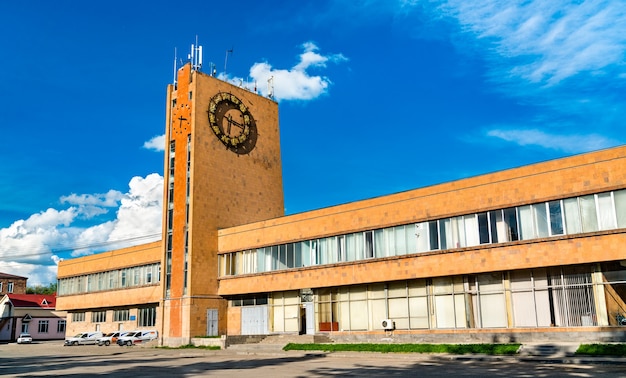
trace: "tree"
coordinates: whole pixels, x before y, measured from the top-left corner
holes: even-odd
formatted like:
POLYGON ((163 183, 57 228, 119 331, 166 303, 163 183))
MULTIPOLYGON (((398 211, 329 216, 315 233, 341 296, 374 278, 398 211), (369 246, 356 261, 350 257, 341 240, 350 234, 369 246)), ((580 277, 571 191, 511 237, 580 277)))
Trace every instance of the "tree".
POLYGON ((36 285, 33 287, 27 287, 26 292, 28 294, 37 294, 52 295, 56 294, 57 290, 57 284, 56 282, 54 283, 50 283, 48 286, 36 285))

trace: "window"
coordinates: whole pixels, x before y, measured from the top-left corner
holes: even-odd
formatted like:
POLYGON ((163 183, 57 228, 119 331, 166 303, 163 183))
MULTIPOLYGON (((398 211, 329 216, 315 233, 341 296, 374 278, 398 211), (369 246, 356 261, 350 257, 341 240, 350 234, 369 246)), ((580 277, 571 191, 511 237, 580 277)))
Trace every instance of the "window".
POLYGON ((9 293, 13 293, 13 291, 14 283, 12 282, 8 282, 7 288, 7 292, 9 293))
POLYGON ((28 332, 28 327, 29 323, 22 323, 21 329, 21 333, 28 333, 29 331, 28 332))
POLYGON ((626 189, 523 205, 403 225, 395 226, 285 244, 269 246, 257 249, 256 256, 249 250, 220 255, 220 276, 245 274, 307 266, 401 255, 411 253, 471 247, 493 243, 502 243, 614 229, 626 227, 626 189))
POLYGON ((75 322, 84 322, 85 320, 85 313, 83 312, 79 312, 75 313, 72 313, 72 321, 75 322))
POLYGON ((95 311, 93 312, 92 313, 92 321, 93 323, 97 323, 106 322, 106 311, 95 311))
POLYGON ((57 333, 65 333, 66 329, 66 320, 59 320, 57 324, 57 333))
POLYGON ((138 309, 138 326, 142 327, 155 326, 156 322, 156 307, 150 307, 146 308, 142 308, 138 309))
POLYGON ((3 286, 3 282, 0 282, 0 292, 2 292, 3 286))
POLYGON ((368 231, 364 233, 365 243, 365 258, 373 258, 374 256, 374 246, 373 233, 372 231, 368 231))
POLYGON ((130 319, 129 315, 129 311, 128 309, 124 309, 122 310, 114 310, 114 314, 113 321, 117 322, 122 321, 127 321, 130 319))
POLYGON ((563 222, 563 218, 561 206, 561 201, 552 201, 548 203, 549 208, 550 224, 550 231, 551 235, 562 235, 564 232, 563 222))
POLYGON ((40 320, 38 324, 38 333, 48 333, 49 321, 47 320, 40 320))

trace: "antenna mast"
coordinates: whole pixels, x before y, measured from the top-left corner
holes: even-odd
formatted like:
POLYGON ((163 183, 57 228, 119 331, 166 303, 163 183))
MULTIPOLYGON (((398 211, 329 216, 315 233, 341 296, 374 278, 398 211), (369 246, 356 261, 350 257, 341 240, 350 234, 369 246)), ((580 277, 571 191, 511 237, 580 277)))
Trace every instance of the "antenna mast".
POLYGON ((191 50, 189 55, 188 56, 189 61, 191 62, 192 68, 193 70, 198 71, 202 68, 202 46, 198 46, 198 38, 196 34, 196 43, 191 45, 191 50))
POLYGON ((271 76, 268 80, 268 97, 271 99, 273 99, 274 95, 274 91, 273 76, 271 76))
POLYGON ((224 68, 224 76, 226 76, 227 68, 228 55, 233 53, 233 49, 231 46, 231 49, 226 51, 225 63, 224 68))
POLYGON ((177 50, 175 46, 174 52, 174 56, 173 73, 173 85, 175 89, 177 86, 177 50))

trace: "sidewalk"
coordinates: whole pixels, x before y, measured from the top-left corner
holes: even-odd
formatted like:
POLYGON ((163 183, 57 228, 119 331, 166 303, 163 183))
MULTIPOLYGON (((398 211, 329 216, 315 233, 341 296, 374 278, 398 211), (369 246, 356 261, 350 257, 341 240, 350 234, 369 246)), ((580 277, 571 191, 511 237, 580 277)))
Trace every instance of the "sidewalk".
POLYGON ((443 360, 468 361, 513 361, 552 364, 599 364, 626 365, 626 357, 600 356, 592 356, 574 355, 580 343, 530 343, 522 345, 518 354, 514 355, 499 355, 465 354, 461 355, 447 354, 393 353, 365 352, 340 352, 312 351, 283 351, 284 344, 243 344, 233 345, 221 352, 226 354, 230 353, 238 355, 281 356, 304 356, 323 355, 327 357, 350 357, 367 355, 379 358, 417 358, 443 360))

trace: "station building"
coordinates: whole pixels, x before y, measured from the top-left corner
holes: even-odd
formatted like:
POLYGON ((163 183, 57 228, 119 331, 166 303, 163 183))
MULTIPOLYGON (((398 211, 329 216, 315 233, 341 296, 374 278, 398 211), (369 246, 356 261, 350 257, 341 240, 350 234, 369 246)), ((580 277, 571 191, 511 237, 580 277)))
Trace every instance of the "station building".
POLYGON ((626 145, 293 215, 284 216, 278 106, 275 101, 205 74, 188 64, 179 69, 176 82, 167 88, 163 229, 162 241, 60 262, 59 267, 57 309, 68 311, 67 332, 145 328, 159 329, 162 345, 184 345, 194 337, 223 335, 324 334, 337 341, 370 341, 437 342, 555 340, 618 341, 626 337, 626 145))

